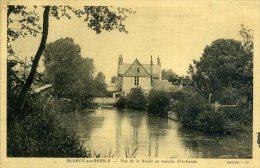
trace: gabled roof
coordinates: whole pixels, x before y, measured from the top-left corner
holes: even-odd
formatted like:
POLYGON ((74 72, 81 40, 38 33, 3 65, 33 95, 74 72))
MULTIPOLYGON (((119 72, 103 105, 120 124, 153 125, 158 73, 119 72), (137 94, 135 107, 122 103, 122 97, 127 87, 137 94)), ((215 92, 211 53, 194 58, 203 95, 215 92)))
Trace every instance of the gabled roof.
MULTIPOLYGON (((153 72, 151 75, 151 65, 149 64, 141 64, 137 58, 132 64, 128 64, 126 63, 118 65, 119 66, 118 69, 118 75, 126 76, 130 75, 134 76, 139 75, 135 73, 133 74, 127 73, 127 71, 129 71, 131 66, 136 62, 138 62, 139 66, 141 66, 144 70, 145 71, 151 76, 152 74, 153 78, 159 78, 160 70, 160 66, 156 64, 153 64, 153 72)), ((138 72, 136 71, 135 71, 133 72, 138 72)))
POLYGON ((150 75, 147 71, 138 60, 139 59, 135 59, 135 61, 134 61, 123 75, 124 76, 135 76, 150 77, 150 75))

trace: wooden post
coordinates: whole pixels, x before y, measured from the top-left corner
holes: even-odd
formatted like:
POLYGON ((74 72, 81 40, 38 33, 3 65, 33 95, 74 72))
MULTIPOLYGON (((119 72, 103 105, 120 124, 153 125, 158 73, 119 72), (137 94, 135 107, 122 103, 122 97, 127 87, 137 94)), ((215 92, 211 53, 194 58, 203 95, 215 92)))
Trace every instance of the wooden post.
POLYGON ((209 93, 208 103, 210 106, 211 103, 212 93, 209 93))

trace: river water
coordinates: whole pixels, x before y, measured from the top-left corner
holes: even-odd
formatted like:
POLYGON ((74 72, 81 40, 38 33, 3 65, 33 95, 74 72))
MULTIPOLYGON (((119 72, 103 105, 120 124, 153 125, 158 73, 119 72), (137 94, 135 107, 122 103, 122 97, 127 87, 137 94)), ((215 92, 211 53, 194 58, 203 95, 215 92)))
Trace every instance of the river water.
POLYGON ((113 157, 126 157, 126 148, 130 155, 137 148, 135 155, 137 157, 149 157, 153 158, 157 157, 174 158, 251 158, 252 152, 252 137, 242 138, 235 138, 227 136, 212 136, 196 131, 183 128, 179 122, 164 118, 160 118, 150 114, 140 111, 121 110, 111 109, 98 109, 92 112, 78 113, 70 122, 81 138, 86 141, 86 147, 89 148, 104 157, 108 156, 110 152, 113 157))

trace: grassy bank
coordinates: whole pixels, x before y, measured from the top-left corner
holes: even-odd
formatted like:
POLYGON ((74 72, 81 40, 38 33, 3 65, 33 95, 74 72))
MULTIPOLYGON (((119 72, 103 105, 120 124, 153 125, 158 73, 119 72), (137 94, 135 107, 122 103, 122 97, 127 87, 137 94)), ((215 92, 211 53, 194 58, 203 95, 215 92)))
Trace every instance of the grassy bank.
POLYGON ((29 103, 23 112, 23 115, 16 115, 16 113, 13 108, 9 108, 8 113, 9 113, 8 117, 7 150, 8 148, 7 155, 10 157, 91 157, 92 155, 91 151, 85 149, 84 142, 80 140, 79 136, 74 132, 66 127, 63 121, 66 116, 66 113, 63 113, 62 109, 64 109, 64 104, 60 102, 56 101, 46 101, 45 99, 37 97, 29 102, 29 103))

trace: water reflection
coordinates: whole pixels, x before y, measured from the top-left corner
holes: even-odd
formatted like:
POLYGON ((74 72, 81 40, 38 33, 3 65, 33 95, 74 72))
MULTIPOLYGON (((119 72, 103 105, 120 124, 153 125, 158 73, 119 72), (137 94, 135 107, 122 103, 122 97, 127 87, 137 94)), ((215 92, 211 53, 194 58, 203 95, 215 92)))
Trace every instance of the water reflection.
POLYGON ((252 139, 248 138, 242 140, 237 138, 209 136, 197 131, 185 129, 177 122, 163 118, 159 118, 141 111, 116 110, 114 109, 99 109, 94 112, 78 114, 72 122, 79 135, 87 141, 86 145, 103 156, 108 156, 110 149, 114 157, 125 157, 125 150, 126 146, 130 149, 130 153, 138 147, 137 157, 163 157, 172 158, 176 157, 187 158, 217 158, 221 157, 236 158, 236 157, 243 158, 248 158, 251 153, 252 139))
POLYGON ((183 141, 185 146, 194 153, 196 153, 196 157, 207 158, 251 158, 252 148, 251 150, 252 142, 252 137, 242 138, 237 138, 226 136, 214 136, 206 135, 198 131, 193 131, 179 127, 178 129, 178 133, 182 138, 183 136, 183 141))

